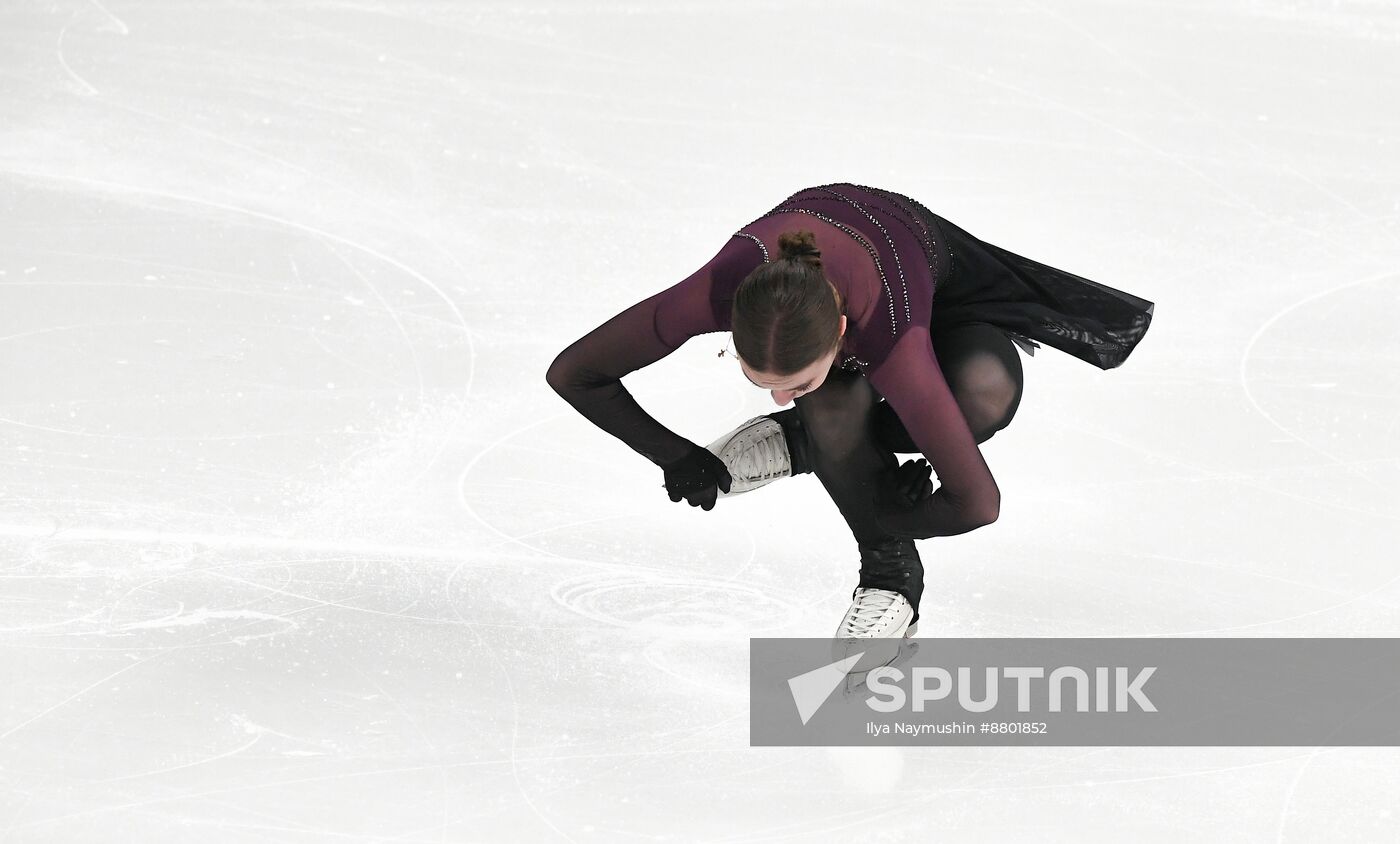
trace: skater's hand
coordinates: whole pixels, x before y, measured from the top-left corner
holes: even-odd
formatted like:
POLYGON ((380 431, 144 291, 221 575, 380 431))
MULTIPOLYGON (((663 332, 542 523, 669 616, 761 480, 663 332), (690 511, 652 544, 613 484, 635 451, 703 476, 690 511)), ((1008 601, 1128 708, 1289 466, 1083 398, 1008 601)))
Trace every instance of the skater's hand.
POLYGON ((662 467, 665 475, 665 487, 672 502, 680 502, 684 497, 691 506, 698 506, 707 512, 714 507, 719 492, 729 493, 732 479, 723 461, 707 449, 692 443, 691 450, 681 459, 662 467))
POLYGON ((933 492, 931 477, 932 470, 926 459, 921 457, 916 460, 909 460, 882 476, 877 486, 876 503, 883 510, 903 512, 918 506, 923 500, 932 496, 933 492))

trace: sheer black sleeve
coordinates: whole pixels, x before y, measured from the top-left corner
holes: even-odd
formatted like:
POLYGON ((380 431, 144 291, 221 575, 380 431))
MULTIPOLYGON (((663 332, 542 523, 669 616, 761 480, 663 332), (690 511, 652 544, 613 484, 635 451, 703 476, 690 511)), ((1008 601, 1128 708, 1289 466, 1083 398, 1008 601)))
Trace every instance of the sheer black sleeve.
POLYGON ((548 368, 546 379, 552 388, 590 421, 660 467, 683 457, 693 443, 667 428, 645 411, 622 384, 621 377, 667 356, 692 336, 729 329, 729 312, 735 287, 763 259, 756 245, 747 238, 732 237, 714 258, 686 279, 622 311, 563 350, 548 368))

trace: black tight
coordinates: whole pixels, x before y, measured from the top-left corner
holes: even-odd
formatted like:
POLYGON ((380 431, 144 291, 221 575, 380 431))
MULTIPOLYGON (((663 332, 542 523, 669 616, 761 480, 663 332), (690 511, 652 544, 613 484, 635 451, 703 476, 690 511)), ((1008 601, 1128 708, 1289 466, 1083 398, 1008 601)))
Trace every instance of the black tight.
MULTIPOLYGON (((899 464, 896 453, 915 453, 919 451, 902 422, 862 375, 833 368, 820 388, 795 400, 795 407, 769 415, 783 426, 796 472, 814 471, 852 530, 860 555, 859 587, 885 589, 902 593, 913 605, 915 622, 923 589, 923 567, 913 540, 893 538, 877 527, 874 508, 874 483, 882 472, 899 464)), ((987 323, 967 323, 938 330, 933 349, 942 371, 979 444, 1010 424, 1023 393, 1023 372, 1016 346, 1001 330, 987 323)))

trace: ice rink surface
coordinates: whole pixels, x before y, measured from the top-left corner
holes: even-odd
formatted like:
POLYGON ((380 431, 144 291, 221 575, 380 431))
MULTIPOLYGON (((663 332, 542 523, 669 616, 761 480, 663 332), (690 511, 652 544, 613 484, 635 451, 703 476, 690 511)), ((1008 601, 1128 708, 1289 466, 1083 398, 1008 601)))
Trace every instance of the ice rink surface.
MULTIPOLYGON (((1004 495, 999 521, 969 534, 919 543, 928 569, 921 636, 1400 636, 1400 8, 1378 1, 870 3, 101 2, 6 0, 0 29, 0 842, 899 841, 1393 841, 1400 837, 1400 750, 1377 748, 748 748, 748 636, 830 636, 856 584, 855 542, 814 476, 801 476, 704 512, 667 501, 655 467, 581 418, 545 385, 544 369, 568 342, 703 265, 737 228, 807 185, 849 180, 906 193, 986 241, 1157 302, 1152 330, 1123 367, 1105 372, 1048 347, 1025 359, 1026 391, 1014 423, 981 447, 1004 495)), ((639 403, 674 430, 702 444, 774 405, 733 367, 716 333, 625 379, 639 403)))

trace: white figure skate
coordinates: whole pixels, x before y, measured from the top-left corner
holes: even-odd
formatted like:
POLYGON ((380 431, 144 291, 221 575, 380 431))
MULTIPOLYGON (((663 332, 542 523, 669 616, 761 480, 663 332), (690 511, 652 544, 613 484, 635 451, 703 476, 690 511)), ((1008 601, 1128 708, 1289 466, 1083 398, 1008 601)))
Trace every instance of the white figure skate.
POLYGON ((859 653, 863 656, 847 670, 857 677, 875 667, 891 663, 898 655, 906 640, 917 632, 917 623, 910 624, 914 611, 905 596, 891 590, 857 588, 851 605, 836 632, 831 651, 833 660, 842 660, 859 653))
POLYGON ((917 623, 910 624, 913 614, 912 607, 904 596, 892 590, 857 588, 851 605, 841 623, 836 634, 836 638, 909 638, 917 632, 917 623))
POLYGON ((751 419, 706 447, 723 461, 731 476, 731 487, 729 493, 719 492, 718 498, 729 497, 754 490, 792 474, 792 463, 784 432, 780 424, 767 416, 760 416, 751 419))

